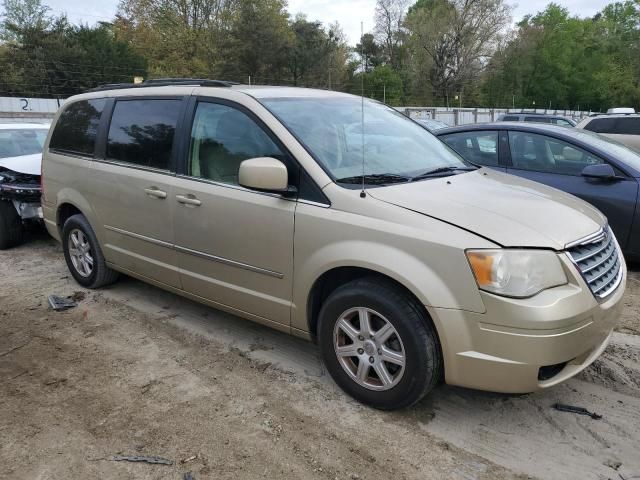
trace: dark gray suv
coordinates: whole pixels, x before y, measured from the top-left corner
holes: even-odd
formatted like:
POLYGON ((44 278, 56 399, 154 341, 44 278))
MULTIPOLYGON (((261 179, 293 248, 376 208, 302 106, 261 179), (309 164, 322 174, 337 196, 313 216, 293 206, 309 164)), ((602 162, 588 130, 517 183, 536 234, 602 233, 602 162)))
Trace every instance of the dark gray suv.
POLYGON ((543 114, 531 112, 532 113, 512 113, 504 114, 498 117, 497 121, 526 122, 532 122, 558 125, 568 127, 576 127, 576 122, 571 119, 562 116, 546 114, 543 114))

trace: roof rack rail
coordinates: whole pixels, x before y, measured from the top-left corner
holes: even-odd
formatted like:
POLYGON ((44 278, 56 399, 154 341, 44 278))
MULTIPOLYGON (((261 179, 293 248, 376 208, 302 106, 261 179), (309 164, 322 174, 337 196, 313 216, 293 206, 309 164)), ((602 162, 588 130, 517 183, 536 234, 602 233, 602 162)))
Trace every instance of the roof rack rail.
POLYGON ((230 81, 207 79, 181 78, 161 78, 145 80, 141 83, 122 83, 104 84, 86 91, 93 92, 118 89, 139 88, 165 86, 191 86, 214 87, 229 87, 240 84, 239 83, 230 81))

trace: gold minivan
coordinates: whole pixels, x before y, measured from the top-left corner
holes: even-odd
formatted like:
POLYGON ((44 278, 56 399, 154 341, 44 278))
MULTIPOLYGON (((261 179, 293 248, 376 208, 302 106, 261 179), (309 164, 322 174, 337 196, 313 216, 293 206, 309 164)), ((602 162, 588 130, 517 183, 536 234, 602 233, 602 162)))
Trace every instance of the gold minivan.
POLYGON ((247 86, 212 80, 162 80, 133 85, 114 85, 69 98, 56 116, 43 153, 43 212, 48 231, 63 244, 65 259, 74 278, 85 287, 98 288, 114 281, 121 272, 197 301, 317 342, 327 369, 338 385, 358 400, 381 409, 403 408, 416 403, 441 380, 453 385, 502 392, 531 392, 560 383, 584 369, 604 351, 622 306, 627 269, 616 240, 602 214, 582 200, 551 188, 467 163, 422 127, 384 104, 337 92, 296 88, 247 86))

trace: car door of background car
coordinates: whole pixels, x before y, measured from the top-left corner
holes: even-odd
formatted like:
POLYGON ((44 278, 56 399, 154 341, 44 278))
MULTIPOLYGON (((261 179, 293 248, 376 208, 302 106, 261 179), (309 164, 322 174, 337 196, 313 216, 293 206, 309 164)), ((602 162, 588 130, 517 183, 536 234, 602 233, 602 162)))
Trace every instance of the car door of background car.
POLYGON ((501 134, 499 130, 472 130, 470 131, 458 132, 444 135, 439 137, 443 141, 466 160, 475 164, 490 167, 497 170, 506 171, 505 163, 502 158, 503 154, 508 148, 506 136, 501 134), (506 146, 507 148, 500 147, 502 145, 506 146))
MULTIPOLYGON (((238 184, 238 172, 241 161, 258 157, 273 157, 288 163, 290 158, 250 113, 230 102, 193 99, 193 120, 191 128, 185 132, 189 146, 183 164, 183 171, 177 178, 175 194, 171 200, 175 205, 175 240, 178 253, 182 284, 185 291, 221 305, 250 314, 277 324, 289 326, 292 289, 295 200, 280 195, 246 189, 238 184)), ((296 184, 296 174, 289 164, 290 182, 296 184)))
POLYGON ((171 199, 175 174, 173 158, 174 138, 185 102, 184 98, 122 98, 115 101, 106 136, 106 148, 95 161, 89 176, 89 184, 84 188, 104 230, 103 246, 106 258, 120 267, 137 274, 173 287, 180 287, 176 253, 173 247, 174 235, 171 199))
POLYGON ((617 169, 621 178, 613 180, 590 179, 581 175, 582 170, 589 165, 607 163, 602 159, 565 141, 544 135, 511 130, 509 136, 511 163, 507 169, 508 173, 516 175, 554 187, 577 196, 597 207, 607 218, 622 248, 626 248, 635 208, 638 186, 634 179, 624 177, 617 169))

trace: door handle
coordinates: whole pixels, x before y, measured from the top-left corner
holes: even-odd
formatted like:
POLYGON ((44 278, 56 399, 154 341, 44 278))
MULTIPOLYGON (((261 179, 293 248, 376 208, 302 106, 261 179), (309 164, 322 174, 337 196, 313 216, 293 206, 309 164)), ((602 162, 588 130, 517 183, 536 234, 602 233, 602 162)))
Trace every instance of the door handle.
POLYGON ((196 198, 195 196, 191 195, 176 195, 176 198, 179 203, 190 206, 199 206, 201 205, 201 201, 196 198))
POLYGON ((167 193, 166 192, 161 190, 156 187, 150 187, 144 189, 145 194, 150 197, 161 199, 165 199, 167 197, 167 193))

